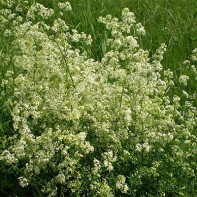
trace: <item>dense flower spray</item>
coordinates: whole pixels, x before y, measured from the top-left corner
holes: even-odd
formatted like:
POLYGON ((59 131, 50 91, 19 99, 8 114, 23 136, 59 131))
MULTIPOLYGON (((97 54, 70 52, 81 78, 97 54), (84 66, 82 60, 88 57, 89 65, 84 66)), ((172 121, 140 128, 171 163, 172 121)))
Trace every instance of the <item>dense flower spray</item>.
MULTIPOLYGON (((172 99, 168 95, 169 89, 174 85, 173 78, 173 73, 169 70, 164 71, 161 63, 166 47, 164 43, 151 58, 148 52, 138 47, 138 37, 145 34, 143 26, 135 21, 134 14, 126 8, 122 11, 122 16, 120 20, 109 15, 99 18, 99 22, 103 23, 110 34, 107 44, 107 52, 99 63, 87 57, 85 51, 79 50, 74 43, 84 42, 89 46, 92 41, 91 36, 69 29, 65 21, 60 18, 55 19, 52 25, 44 23, 49 17, 53 18, 54 11, 37 3, 28 9, 26 18, 19 17, 9 9, 1 10, 1 26, 4 27, 5 37, 12 36, 12 52, 5 54, 2 50, 0 56, 6 58, 7 66, 12 61, 12 66, 8 67, 4 77, 1 81, 2 95, 6 94, 4 86, 13 92, 5 99, 10 108, 12 117, 14 134, 5 136, 7 141, 4 150, 1 150, 0 162, 9 168, 9 173, 15 174, 21 187, 36 187, 41 195, 56 196, 64 193, 70 196, 119 196, 128 194, 130 196, 152 196, 152 187, 156 188, 160 196, 170 193, 173 187, 181 184, 182 188, 186 188, 189 181, 194 179, 196 175, 196 140, 197 112, 191 101, 196 95, 187 95, 188 100, 183 104, 176 94, 172 99), (6 29, 6 24, 10 22, 14 24, 11 29, 6 29)), ((67 2, 58 4, 60 11, 71 11, 71 5, 67 2)), ((189 78, 183 74, 178 81, 186 86, 189 78)), ((194 51, 193 57, 194 61, 196 52, 194 51)))

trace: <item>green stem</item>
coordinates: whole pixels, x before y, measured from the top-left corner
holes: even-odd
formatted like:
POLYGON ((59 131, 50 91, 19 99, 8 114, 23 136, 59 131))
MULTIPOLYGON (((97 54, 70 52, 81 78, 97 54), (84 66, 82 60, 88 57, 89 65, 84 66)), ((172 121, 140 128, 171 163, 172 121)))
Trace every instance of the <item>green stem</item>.
POLYGON ((74 89, 76 90, 76 89, 73 78, 72 77, 69 67, 63 53, 59 45, 55 39, 53 38, 52 40, 55 42, 59 49, 63 59, 66 65, 66 70, 69 75, 73 85, 74 89))

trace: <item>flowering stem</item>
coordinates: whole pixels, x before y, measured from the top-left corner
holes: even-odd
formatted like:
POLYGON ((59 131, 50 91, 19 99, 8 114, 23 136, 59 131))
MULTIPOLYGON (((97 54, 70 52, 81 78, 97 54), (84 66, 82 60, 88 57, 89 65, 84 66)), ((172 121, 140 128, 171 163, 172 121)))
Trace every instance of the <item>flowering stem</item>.
POLYGON ((66 70, 70 77, 74 88, 76 91, 76 89, 73 78, 72 77, 71 73, 68 66, 67 62, 63 53, 59 45, 55 39, 53 38, 52 40, 54 41, 59 49, 63 59, 66 65, 66 70))

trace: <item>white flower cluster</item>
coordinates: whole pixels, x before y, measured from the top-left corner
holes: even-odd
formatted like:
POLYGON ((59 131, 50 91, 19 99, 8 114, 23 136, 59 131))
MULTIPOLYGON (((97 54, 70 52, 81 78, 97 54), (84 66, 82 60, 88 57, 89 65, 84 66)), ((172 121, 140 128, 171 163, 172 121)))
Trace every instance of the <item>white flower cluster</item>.
POLYGON ((64 32, 68 31, 69 27, 66 25, 65 21, 61 20, 63 19, 58 18, 58 19, 54 21, 54 26, 53 24, 52 30, 57 33, 59 30, 59 32, 64 31, 62 32, 66 31, 64 32))
POLYGON ((128 189, 129 189, 126 183, 125 184, 126 179, 125 176, 121 175, 118 175, 117 179, 116 186, 117 189, 121 190, 122 193, 127 193, 128 189))
POLYGON ((104 163, 103 161, 104 167, 106 167, 109 172, 110 172, 114 169, 112 163, 114 163, 116 161, 117 157, 113 155, 113 153, 113 152, 111 151, 103 153, 104 163))
POLYGON ((59 1, 58 6, 59 8, 64 11, 64 10, 67 11, 71 11, 72 9, 72 8, 69 2, 68 1, 64 3, 60 3, 59 1))
MULTIPOLYGON (((9 66, 1 83, 1 95, 7 95, 5 100, 10 109, 12 117, 14 134, 10 137, 4 136, 8 141, 0 157, 0 161, 5 166, 16 166, 20 186, 25 187, 36 186, 44 195, 57 196, 59 191, 74 196, 114 196, 118 193, 126 193, 130 195, 138 195, 137 191, 149 187, 157 177, 159 181, 159 191, 168 192, 168 184, 166 177, 174 176, 180 178, 184 185, 195 177, 196 164, 193 164, 197 155, 196 142, 197 111, 192 103, 192 99, 188 100, 181 106, 181 99, 175 95, 172 99, 168 95, 168 91, 173 85, 173 73, 169 70, 163 71, 164 75, 160 76, 163 69, 161 63, 166 47, 163 43, 154 56, 149 58, 149 53, 139 48, 136 36, 140 36, 145 33, 141 24, 136 24, 134 14, 126 8, 122 12, 122 20, 109 16, 98 18, 112 34, 107 43, 107 51, 100 63, 88 57, 85 52, 75 47, 78 42, 83 41, 87 44, 91 44, 91 37, 84 33, 80 33, 75 30, 70 30, 63 19, 56 19, 51 26, 45 24, 43 20, 53 16, 54 11, 43 7, 41 4, 34 4, 27 13, 28 20, 20 19, 20 23, 12 28, 13 39, 10 51, 5 55, 3 51, 0 53, 1 57, 10 57, 4 62, 7 66, 11 60, 13 67, 9 66), (6 89, 12 90, 10 94, 6 93, 6 89), (37 17, 39 22, 31 22, 37 17), (147 178, 148 182, 142 182, 147 178), (186 178, 182 180, 186 173, 186 178)), ((181 75, 180 82, 186 85, 189 78, 181 75)), ((58 3, 61 9, 68 9, 69 4, 58 3)), ((14 16, 10 16, 11 20, 1 16, 1 21, 12 20, 14 16)), ((12 12, 4 10, 9 16, 12 12)), ((8 29, 5 34, 10 34, 8 29)))
POLYGON ((24 177, 20 177, 18 178, 20 182, 19 185, 20 183, 21 187, 25 187, 29 185, 27 184, 29 184, 27 179, 24 177))
POLYGON ((111 190, 112 190, 107 183, 107 180, 105 179, 104 178, 101 182, 93 181, 90 186, 90 189, 95 192, 91 195, 94 196, 105 196, 112 197, 114 196, 111 190))
POLYGON ((11 0, 6 0, 8 1, 2 0, 0 0, 0 4, 4 6, 7 6, 8 8, 12 8, 13 4, 13 1, 11 0))
POLYGON ((128 8, 124 8, 122 12, 122 21, 120 22, 119 23, 118 18, 112 18, 112 16, 111 15, 107 15, 106 18, 100 17, 99 18, 99 22, 106 24, 106 28, 110 30, 113 36, 121 36, 123 32, 130 33, 133 27, 138 35, 145 35, 145 31, 143 25, 142 27, 141 23, 136 24, 134 13, 131 12, 130 13, 128 8))
POLYGON ((35 20, 37 16, 38 17, 42 17, 41 18, 46 20, 47 19, 53 16, 54 15, 54 11, 53 9, 49 9, 43 6, 42 4, 37 3, 29 9, 27 13, 27 19, 30 20, 35 20))
MULTIPOLYGON (((196 48, 192 51, 191 60, 192 61, 186 60, 183 62, 184 67, 183 68, 183 69, 187 75, 180 76, 179 81, 181 83, 185 85, 186 86, 187 84, 187 80, 188 82, 189 78, 194 79, 193 84, 194 82, 194 87, 195 85, 196 82, 195 82, 197 79, 197 68, 195 64, 195 63, 197 60, 197 48, 196 48), (191 63, 193 62, 194 64, 192 65, 191 63)), ((190 82, 190 86, 191 84, 193 82, 190 82)))
POLYGON ((197 61, 197 49, 196 47, 193 51, 192 58, 193 61, 197 61))
POLYGON ((179 82, 185 86, 187 86, 187 82, 189 79, 190 78, 186 75, 181 75, 179 78, 179 82))

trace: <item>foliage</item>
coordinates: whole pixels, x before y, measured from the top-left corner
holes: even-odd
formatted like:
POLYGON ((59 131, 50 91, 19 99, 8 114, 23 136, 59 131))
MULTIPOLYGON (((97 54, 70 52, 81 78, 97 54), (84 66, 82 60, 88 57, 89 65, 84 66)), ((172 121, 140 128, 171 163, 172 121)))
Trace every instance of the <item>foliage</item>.
MULTIPOLYGON (((53 5, 43 5, 39 3, 28 1, 2 1, 4 8, 0 11, 1 28, 3 33, 2 42, 6 47, 1 48, 0 58, 2 67, 0 72, 1 94, 0 100, 3 104, 2 108, 0 128, 1 133, 0 160, 0 173, 5 179, 1 180, 1 191, 3 195, 14 195, 25 196, 29 195, 42 196, 162 196, 176 196, 193 195, 197 192, 196 183, 196 163, 197 149, 196 145, 197 111, 195 105, 196 95, 186 89, 190 79, 185 73, 181 74, 179 79, 180 89, 184 96, 168 94, 174 86, 173 72, 168 69, 164 70, 161 62, 167 47, 163 43, 152 56, 139 46, 140 40, 145 33, 144 28, 141 23, 137 23, 134 14, 127 8, 122 10, 121 19, 114 18, 110 15, 98 18, 100 25, 106 31, 105 51, 101 60, 92 59, 90 53, 92 40, 91 36, 72 28, 65 20, 66 13, 72 13, 72 8, 68 2, 60 3, 53 1, 53 5)), ((197 77, 196 67, 187 60, 182 65, 186 65, 185 70, 191 70, 193 78, 197 77)), ((195 48, 192 55, 192 63, 197 59, 195 48)))

